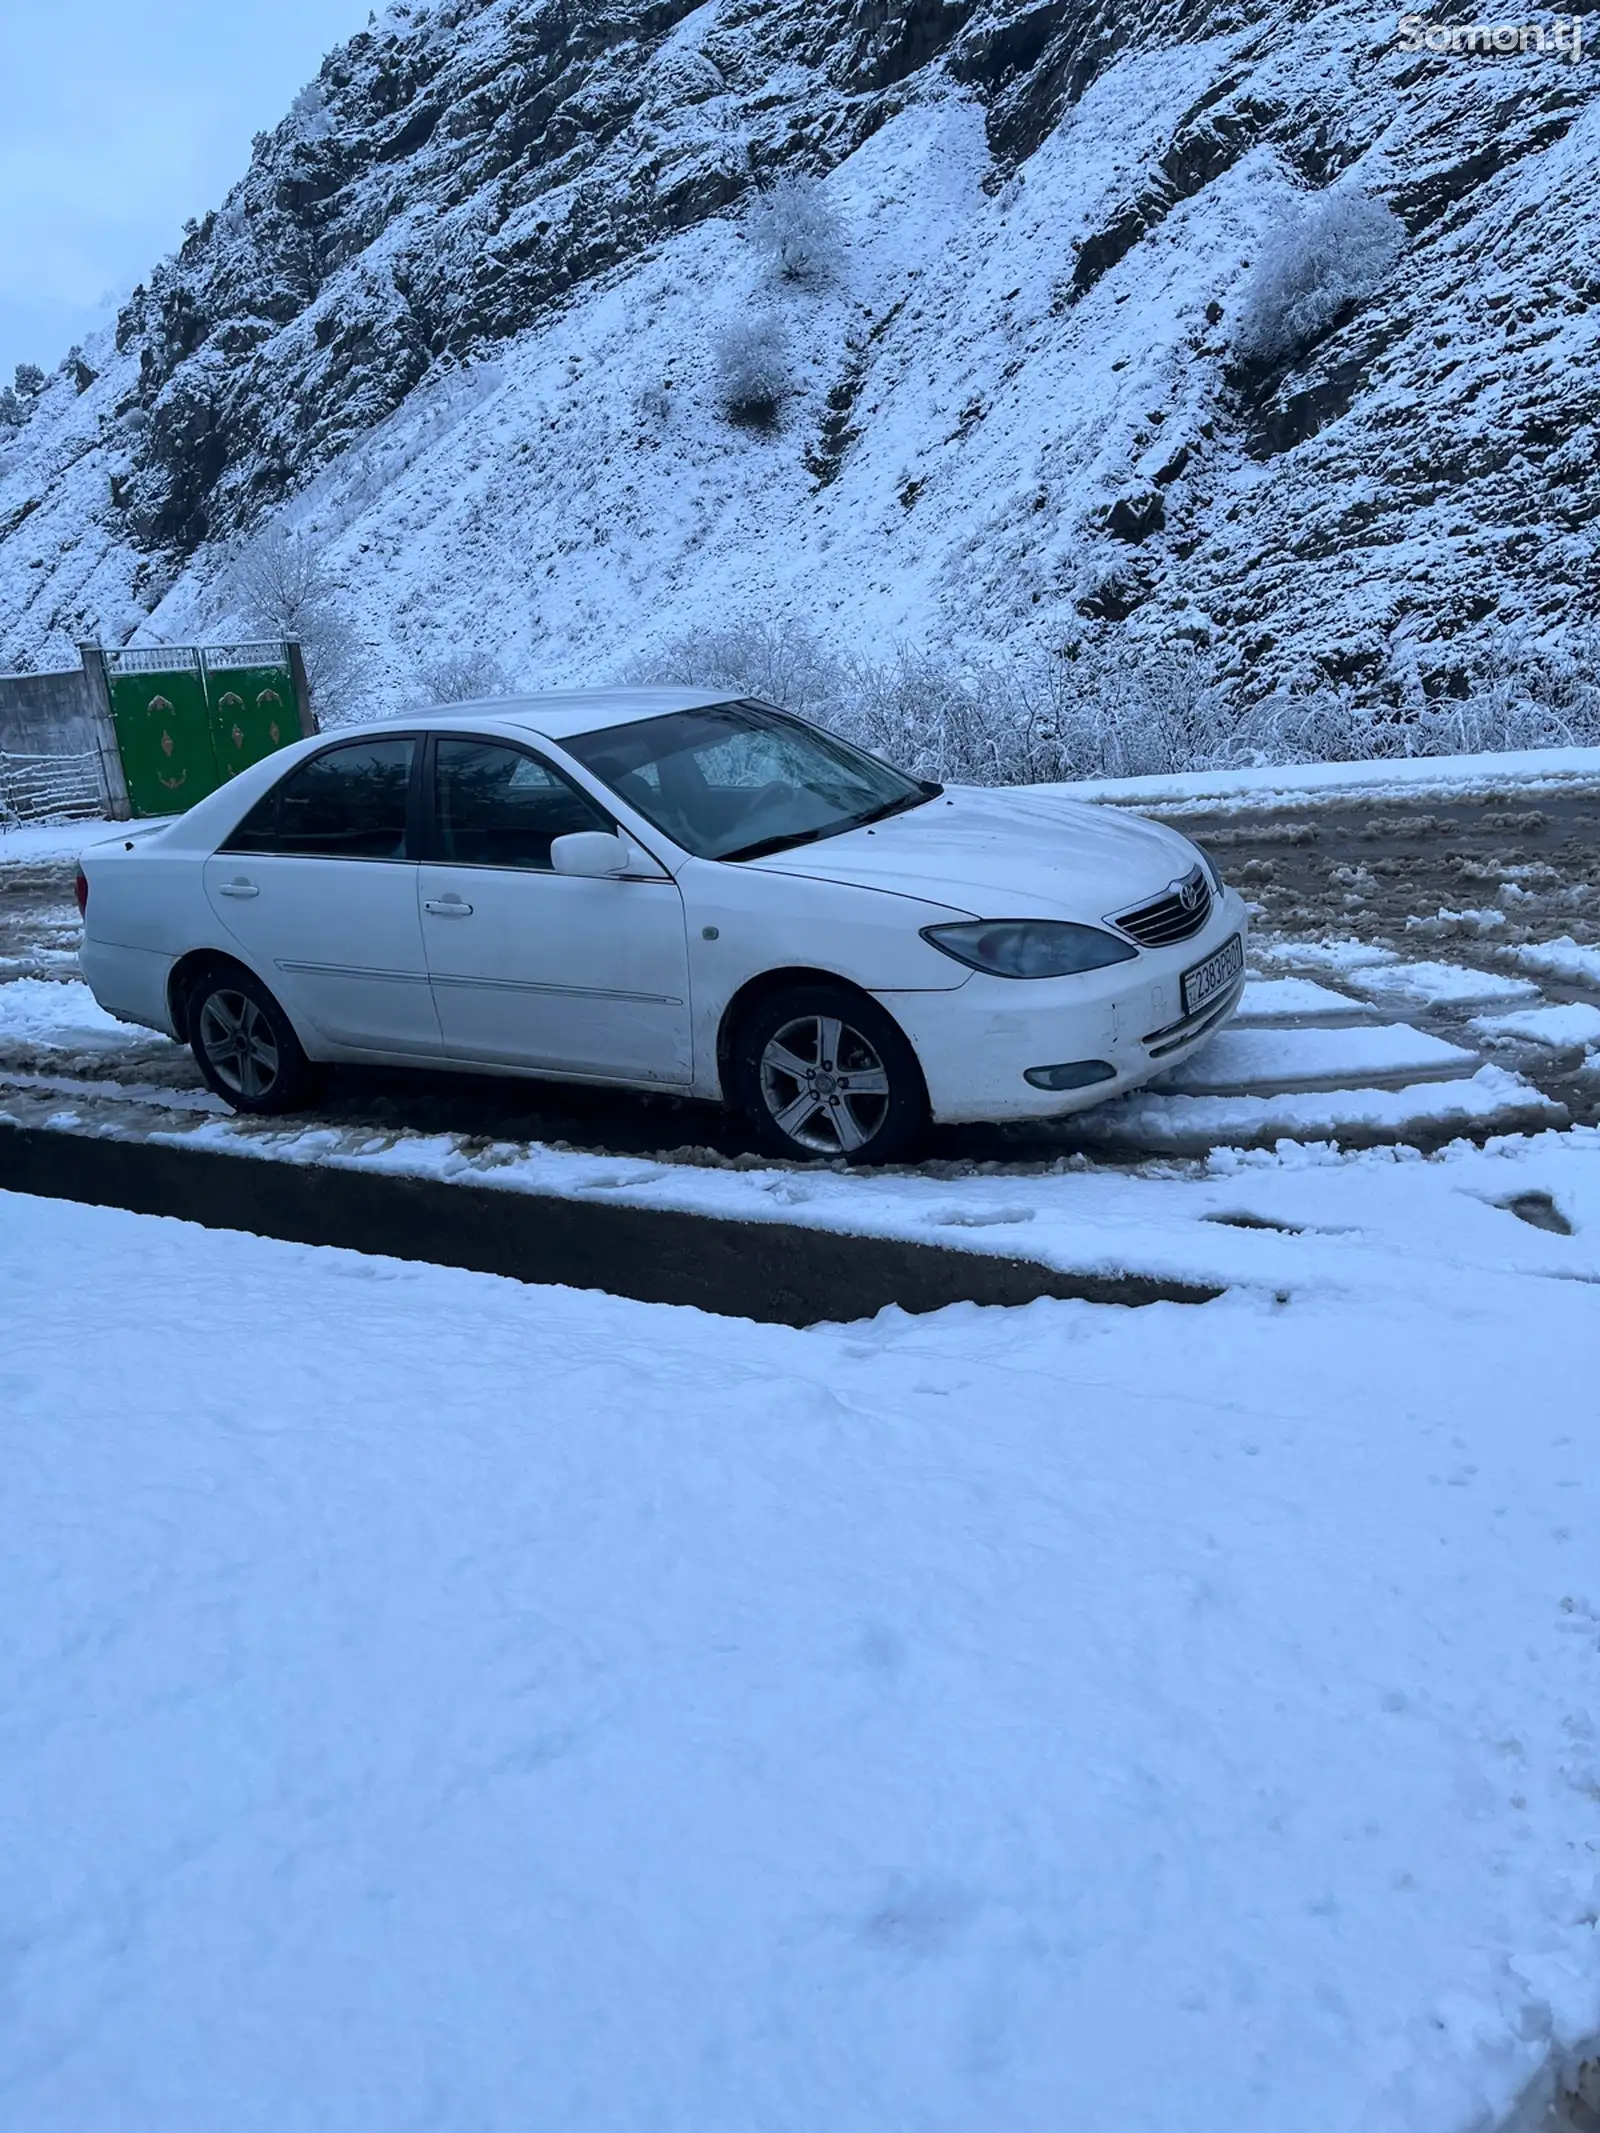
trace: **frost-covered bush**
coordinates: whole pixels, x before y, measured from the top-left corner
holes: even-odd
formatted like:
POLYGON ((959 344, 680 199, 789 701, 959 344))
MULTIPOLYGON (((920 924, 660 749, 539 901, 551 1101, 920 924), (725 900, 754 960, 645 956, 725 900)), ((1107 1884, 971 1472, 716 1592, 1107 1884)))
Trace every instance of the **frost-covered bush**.
POLYGON ((488 652, 479 651, 447 655, 422 667, 419 677, 426 701, 438 704, 465 702, 511 694, 512 688, 497 660, 488 652))
POLYGON ((21 429, 27 421, 31 410, 29 403, 8 386, 0 389, 0 433, 21 429))
POLYGON ((781 319, 771 311, 737 320, 723 331, 715 343, 714 358, 719 403, 727 419, 746 426, 764 428, 775 425, 783 399, 791 387, 787 335, 781 319))
POLYGON ((675 685, 727 689, 729 696, 753 696, 785 707, 820 724, 839 726, 845 714, 849 684, 847 663, 803 626, 788 619, 773 620, 746 617, 721 627, 691 630, 635 658, 624 671, 623 680, 636 685, 675 685))
POLYGON ((820 286, 836 278, 842 265, 844 244, 841 220, 820 182, 804 175, 788 175, 753 196, 747 209, 745 227, 749 240, 776 277, 805 286, 820 286))
POLYGON ((795 622, 746 619, 681 637, 632 662, 626 680, 717 687, 775 702, 837 731, 917 775, 977 784, 1023 783, 1095 775, 1128 775, 1181 768, 1212 750, 1227 721, 1220 695, 1199 657, 1184 649, 1131 656, 1127 650, 1081 650, 1075 659, 1038 646, 966 659, 938 648, 903 646, 884 659, 845 656, 795 622))
POLYGON ((845 656, 794 621, 745 620, 687 635, 633 662, 626 679, 714 687, 775 702, 835 730, 919 776, 988 785, 1171 773, 1238 765, 1357 760, 1600 743, 1600 638, 1562 651, 1514 639, 1502 640, 1464 680, 1465 695, 1428 698, 1420 689, 1399 705, 1360 701, 1349 687, 1314 678, 1244 706, 1205 654, 1185 644, 1143 645, 1114 633, 1064 649, 1037 644, 967 657, 937 648, 901 647, 885 660, 845 656))
POLYGON ((20 396, 30 399, 42 391, 46 381, 44 372, 39 366, 30 362, 19 362, 14 369, 14 390, 20 396))
POLYGON ((303 532, 271 525, 235 548, 225 568, 219 590, 230 614, 262 636, 295 639, 301 644, 310 692, 320 716, 334 720, 359 714, 365 679, 364 649, 349 618, 342 587, 319 546, 303 532))
POLYGON ((1246 364, 1264 364, 1303 353, 1349 306, 1368 295, 1390 270, 1405 244, 1405 226, 1385 203, 1352 185, 1339 185, 1310 198, 1265 239, 1245 290, 1234 335, 1234 353, 1246 364))

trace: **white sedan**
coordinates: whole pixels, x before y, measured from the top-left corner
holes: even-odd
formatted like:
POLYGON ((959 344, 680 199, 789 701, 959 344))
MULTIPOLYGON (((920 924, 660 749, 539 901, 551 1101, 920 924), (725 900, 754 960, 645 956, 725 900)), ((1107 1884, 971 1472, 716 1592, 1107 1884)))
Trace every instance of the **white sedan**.
POLYGON ((259 762, 181 818, 91 847, 80 871, 84 974, 103 1008, 188 1042, 209 1085, 240 1111, 282 1112, 309 1097, 320 1061, 433 1066, 660 1090, 733 1104, 770 1154, 882 1161, 908 1152, 926 1122, 1052 1119, 1139 1085, 1199 1044, 1232 1013, 1243 983, 1246 910, 1199 849, 1170 828, 1041 789, 948 789, 918 781, 780 709, 703 690, 627 689, 497 699, 324 734, 259 762))

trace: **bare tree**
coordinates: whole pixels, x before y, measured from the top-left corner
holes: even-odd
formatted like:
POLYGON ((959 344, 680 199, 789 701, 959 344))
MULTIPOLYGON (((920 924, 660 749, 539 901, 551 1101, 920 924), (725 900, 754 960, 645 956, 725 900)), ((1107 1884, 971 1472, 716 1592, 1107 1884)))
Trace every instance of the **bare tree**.
POLYGON ((303 532, 269 526, 235 552, 224 576, 222 592, 231 612, 248 628, 268 636, 295 639, 301 644, 311 693, 320 711, 336 719, 356 714, 364 691, 364 650, 345 609, 343 590, 322 552, 303 532))
POLYGON ((423 667, 419 679, 428 701, 437 704, 465 702, 513 694, 513 690, 497 660, 486 651, 449 654, 423 667))

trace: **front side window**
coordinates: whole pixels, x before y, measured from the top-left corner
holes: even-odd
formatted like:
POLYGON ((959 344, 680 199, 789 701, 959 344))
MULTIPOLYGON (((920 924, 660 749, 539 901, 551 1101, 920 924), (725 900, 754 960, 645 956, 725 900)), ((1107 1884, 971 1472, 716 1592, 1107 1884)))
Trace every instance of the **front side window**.
POLYGON ((599 730, 563 742, 568 752, 642 815, 695 857, 737 860, 798 846, 882 819, 935 797, 941 788, 920 783, 836 738, 759 702, 731 702, 599 730))
POLYGON ((551 871, 551 844, 555 837, 575 832, 612 829, 614 825, 590 799, 542 761, 512 747, 466 738, 441 738, 436 744, 434 779, 435 803, 433 855, 440 860, 466 865, 551 871))
POLYGON ((227 852, 252 852, 321 857, 396 860, 406 857, 407 808, 415 744, 410 737, 352 742, 331 748, 303 763, 252 809, 221 849, 227 852))

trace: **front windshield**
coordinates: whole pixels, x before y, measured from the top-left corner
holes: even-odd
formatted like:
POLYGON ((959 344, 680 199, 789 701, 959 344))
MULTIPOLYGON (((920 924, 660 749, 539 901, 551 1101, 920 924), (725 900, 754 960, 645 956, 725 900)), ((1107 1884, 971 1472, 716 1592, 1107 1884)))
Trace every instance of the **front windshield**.
POLYGON ((569 753, 673 841, 696 857, 737 860, 812 842, 920 804, 938 792, 821 731, 768 706, 752 702, 730 702, 594 731, 563 742, 569 753))

